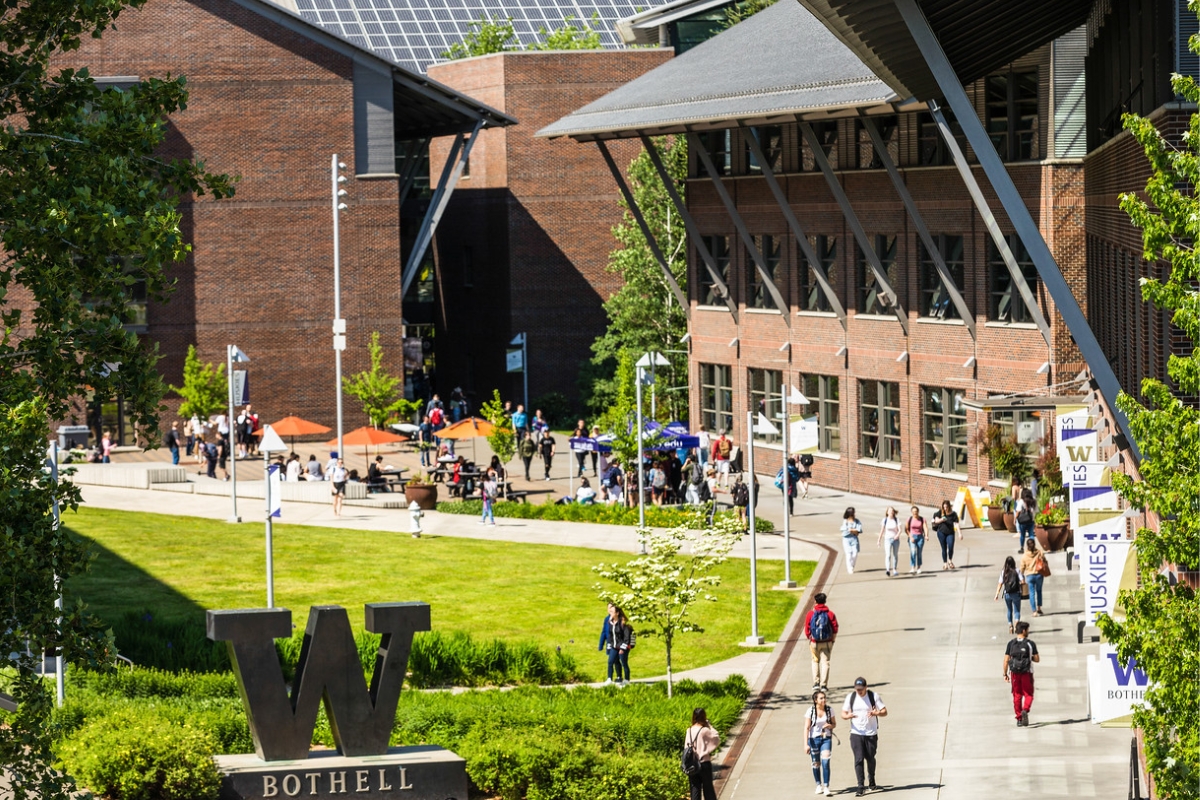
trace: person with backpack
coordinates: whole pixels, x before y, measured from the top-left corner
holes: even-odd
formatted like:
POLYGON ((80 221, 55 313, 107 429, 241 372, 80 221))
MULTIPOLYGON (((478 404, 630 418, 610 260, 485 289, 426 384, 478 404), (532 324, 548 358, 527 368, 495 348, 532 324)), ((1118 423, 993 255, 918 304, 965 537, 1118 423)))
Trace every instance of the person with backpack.
POLYGON ((555 452, 556 441, 547 428, 543 432, 539 442, 538 447, 544 462, 544 478, 547 482, 551 480, 551 469, 555 452))
POLYGON ((733 504, 736 508, 739 521, 744 525, 747 521, 747 511, 750 499, 748 486, 744 481, 740 473, 736 479, 731 492, 733 504))
POLYGON ((998 583, 994 599, 998 601, 1003 592, 1009 626, 1009 632, 1013 634, 1015 624, 1020 623, 1020 612, 1022 596, 1021 589, 1025 582, 1023 575, 1017 568, 1013 556, 1007 556, 998 583))
POLYGON ((720 736, 707 720, 705 708, 696 707, 692 714, 692 724, 686 733, 681 765, 689 780, 690 800, 717 800, 713 778, 712 755, 720 743, 720 736))
POLYGON ((875 773, 878 744, 878 734, 879 718, 887 716, 887 710, 880 696, 868 688, 865 678, 859 677, 855 679, 854 690, 846 697, 842 712, 842 718, 851 721, 850 743, 854 757, 854 764, 857 781, 856 796, 864 796, 866 788, 878 790, 875 773), (864 761, 869 784, 864 787, 864 761))
POLYGON ((522 436, 517 447, 518 453, 524 465, 525 477, 525 481, 533 481, 530 474, 532 462, 537 453, 538 449, 537 445, 534 441, 532 436, 522 436))
POLYGON ((830 780, 833 729, 837 726, 832 710, 827 703, 827 693, 822 689, 817 689, 812 696, 812 705, 805 719, 805 752, 811 756, 813 774, 817 789, 816 793, 831 797, 830 780))
POLYGON ((497 474, 493 469, 489 468, 481 484, 482 512, 480 523, 496 526, 493 506, 498 493, 497 474))
POLYGON ((722 430, 718 439, 713 442, 711 448, 711 458, 716 467, 718 478, 724 486, 728 487, 729 476, 731 472, 731 462, 733 447, 733 441, 727 437, 727 430, 722 430))
POLYGON ((1028 639, 1029 622, 1019 622, 1015 627, 1016 637, 1008 643, 1003 660, 1003 679, 1010 683, 1015 714, 1018 727, 1027 727, 1029 723, 1028 719, 1033 700, 1034 688, 1032 665, 1041 661, 1036 644, 1028 639))
POLYGON ((776 488, 786 492, 789 517, 794 515, 794 504, 797 493, 797 484, 799 480, 799 471, 796 466, 794 457, 789 457, 785 467, 781 467, 776 476, 775 483, 776 488))
POLYGON ((815 459, 811 453, 802 453, 799 458, 798 480, 801 500, 807 498, 809 491, 809 482, 812 476, 812 469, 815 459))
POLYGON ((1045 553, 1039 546, 1035 536, 1025 541, 1026 551, 1022 557, 1019 569, 1028 587, 1028 598, 1033 616, 1038 617, 1043 616, 1043 586, 1044 578, 1050 576, 1050 570, 1045 553))
POLYGON ((853 575, 860 548, 860 537, 863 531, 863 527, 861 523, 856 517, 855 507, 848 507, 844 513, 844 520, 841 528, 841 532, 848 573, 853 575))
POLYGON ((831 653, 838 631, 838 623, 836 617, 826 604, 827 596, 823 593, 816 593, 814 597, 814 606, 806 616, 804 632, 810 643, 810 650, 812 657, 813 690, 827 691, 831 653))
POLYGON ((1026 488, 1021 493, 1015 504, 1015 521, 1018 528, 1020 540, 1017 554, 1023 554, 1025 550, 1025 543, 1027 539, 1036 541, 1035 530, 1035 516, 1037 503, 1031 491, 1026 488))

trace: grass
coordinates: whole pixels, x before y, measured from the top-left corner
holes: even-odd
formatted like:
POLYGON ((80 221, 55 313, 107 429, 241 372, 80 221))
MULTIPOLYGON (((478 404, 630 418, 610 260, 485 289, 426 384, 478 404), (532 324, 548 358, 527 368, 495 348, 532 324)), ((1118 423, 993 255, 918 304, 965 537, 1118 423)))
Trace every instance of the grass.
MULTIPOLYGON (((574 656, 585 674, 602 677, 605 660, 596 649, 604 610, 592 587, 599 581, 590 568, 598 563, 629 560, 629 554, 591 549, 425 536, 419 540, 400 534, 290 525, 275 528, 275 603, 293 611, 293 625, 303 627, 310 605, 337 604, 347 607, 353 627, 361 631, 363 603, 416 600, 431 604, 433 628, 444 633, 463 631, 481 639, 530 640, 574 656)), ((68 588, 103 619, 116 619, 130 611, 148 610, 161 620, 203 619, 204 609, 261 608, 265 603, 265 559, 262 528, 195 518, 84 508, 63 518, 71 530, 93 542, 96 558, 89 574, 74 578, 68 588)), ((716 592, 720 602, 697 606, 693 615, 707 631, 678 637, 672 657, 676 671, 698 667, 746 652, 740 645, 749 628, 749 565, 745 559, 733 559, 720 567, 723 582, 716 592)), ((766 590, 783 577, 782 561, 759 561, 759 631, 769 640, 779 637, 799 594, 766 590)), ((657 639, 640 637, 630 665, 635 676, 659 675, 665 671, 663 647, 657 639)), ((793 561, 793 577, 802 585, 811 577, 814 562, 793 561)))

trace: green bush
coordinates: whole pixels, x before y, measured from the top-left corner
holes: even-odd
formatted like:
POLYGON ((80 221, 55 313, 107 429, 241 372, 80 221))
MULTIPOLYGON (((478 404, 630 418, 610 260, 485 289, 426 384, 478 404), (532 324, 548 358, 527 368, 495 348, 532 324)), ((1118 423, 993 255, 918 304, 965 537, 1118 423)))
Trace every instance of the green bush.
POLYGON ((207 640, 204 617, 161 620, 148 610, 137 612, 128 612, 115 621, 109 621, 116 641, 118 652, 140 666, 171 670, 187 670, 199 672, 223 672, 231 667, 225 644, 207 640))
POLYGON ((220 789, 220 776, 211 757, 219 746, 214 736, 204 729, 190 724, 179 725, 156 716, 127 709, 88 722, 58 748, 58 755, 65 770, 93 792, 114 800, 216 800, 220 789))
POLYGON ((501 640, 476 641, 469 634, 457 632, 446 635, 436 631, 415 636, 409 660, 409 682, 413 687, 422 688, 441 686, 474 686, 516 684, 558 684, 576 682, 581 676, 574 658, 558 650, 547 651, 535 643, 526 641, 509 644, 501 640))
MULTIPOLYGON (((586 504, 573 503, 562 505, 552 502, 540 504, 500 501, 492 506, 496 517, 594 523, 628 526, 638 526, 638 509, 618 505, 586 504)), ((673 506, 646 506, 645 510, 646 524, 657 529, 681 526, 700 528, 707 525, 707 507, 673 506)), ((465 500, 460 502, 438 503, 437 511, 445 513, 480 516, 482 512, 482 500, 465 500)), ((756 521, 756 529, 767 534, 775 529, 769 520, 759 517, 756 521)), ((717 517, 736 516, 735 511, 719 511, 717 517)))

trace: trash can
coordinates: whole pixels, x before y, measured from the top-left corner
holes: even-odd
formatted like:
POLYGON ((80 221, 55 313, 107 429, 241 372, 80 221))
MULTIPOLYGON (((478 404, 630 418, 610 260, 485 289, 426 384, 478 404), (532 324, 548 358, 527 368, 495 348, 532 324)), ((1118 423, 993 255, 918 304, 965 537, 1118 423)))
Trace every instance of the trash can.
POLYGON ((57 428, 58 438, 59 450, 67 450, 75 448, 86 448, 88 443, 89 431, 88 426, 73 425, 75 426, 61 426, 57 428))

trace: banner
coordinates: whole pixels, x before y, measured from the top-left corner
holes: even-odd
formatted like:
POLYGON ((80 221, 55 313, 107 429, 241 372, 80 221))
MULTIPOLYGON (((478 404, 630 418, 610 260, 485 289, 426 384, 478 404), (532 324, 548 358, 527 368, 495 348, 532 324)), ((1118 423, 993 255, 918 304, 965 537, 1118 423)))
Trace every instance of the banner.
POLYGON ((1087 669, 1091 718, 1094 724, 1129 716, 1135 707, 1142 705, 1148 682, 1146 674, 1138 668, 1136 660, 1131 659, 1126 666, 1121 666, 1115 648, 1101 643, 1099 656, 1089 656, 1087 669))
POLYGON ((1085 609, 1091 624, 1102 614, 1113 615, 1121 582, 1132 541, 1122 538, 1104 538, 1115 534, 1084 533, 1082 540, 1077 530, 1076 539, 1082 567, 1081 575, 1084 579, 1085 609))
POLYGON ((524 368, 523 361, 523 350, 520 348, 507 350, 506 357, 506 371, 510 373, 515 372, 522 372, 524 368))
POLYGON ((235 370, 233 373, 233 389, 234 405, 244 405, 250 402, 249 384, 247 371, 243 370, 235 370))
POLYGON ((790 422, 788 449, 793 453, 816 452, 818 448, 818 420, 816 414, 808 417, 797 417, 790 422))
POLYGON ((268 468, 268 483, 267 487, 268 505, 268 517, 281 518, 281 499, 282 491, 281 486, 282 478, 280 465, 272 463, 268 468))
POLYGON ((1080 463, 1091 463, 1099 460, 1098 434, 1092 429, 1066 429, 1061 431, 1061 442, 1058 446, 1058 455, 1064 474, 1070 466, 1080 463))
POLYGON ((405 337, 402 346, 404 362, 404 368, 406 372, 411 372, 423 367, 424 355, 422 340, 420 337, 405 337))
POLYGON ((1060 454, 1063 448, 1064 432, 1068 431, 1075 432, 1092 429, 1095 424, 1095 420, 1090 414, 1086 405, 1062 405, 1055 408, 1056 422, 1055 428, 1056 434, 1055 441, 1060 454))

